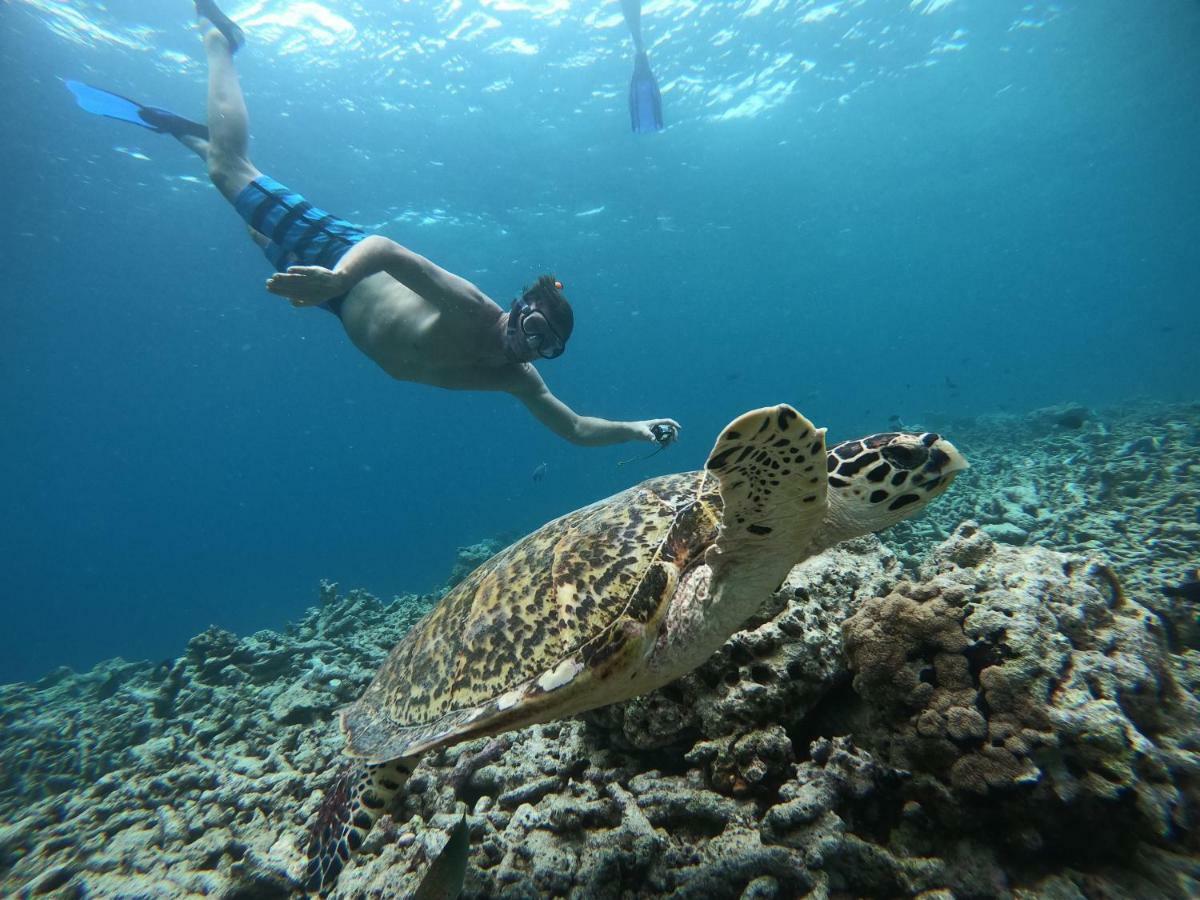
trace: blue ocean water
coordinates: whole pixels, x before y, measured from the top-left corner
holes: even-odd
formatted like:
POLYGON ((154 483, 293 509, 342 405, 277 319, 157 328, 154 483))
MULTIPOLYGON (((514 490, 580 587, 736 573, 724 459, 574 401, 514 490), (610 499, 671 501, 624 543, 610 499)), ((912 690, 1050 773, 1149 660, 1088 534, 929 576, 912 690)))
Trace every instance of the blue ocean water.
POLYGON ((1050 2, 988 0, 838 0, 834 2, 650 0, 642 24, 669 127, 658 135, 631 135, 625 98, 633 55, 617 2, 491 0, 476 3, 252 2, 228 6, 250 37, 237 60, 251 111, 254 162, 319 205, 398 240, 475 282, 503 305, 544 270, 560 277, 576 309, 577 329, 566 356, 539 365, 551 388, 579 412, 622 420, 671 415, 685 425, 681 443, 645 462, 617 466, 645 445, 580 449, 550 435, 507 395, 453 393, 392 381, 352 348, 331 315, 292 307, 262 290, 269 268, 193 157, 170 139, 80 112, 61 82, 74 77, 202 119, 205 71, 189 3, 15 1, 0 8, 4 292, 0 356, 0 457, 6 462, 0 537, 3 570, 0 681, 33 678, 62 663, 83 668, 104 657, 174 657, 190 635, 212 623, 240 632, 283 625, 313 602, 322 577, 387 596, 441 584, 459 547, 503 531, 521 531, 654 474, 699 467, 718 429, 743 409, 786 400, 841 439, 887 428, 892 415, 933 427, 947 418, 1075 400, 1099 406, 1144 397, 1181 401, 1200 397, 1199 252, 1200 6, 1190 0, 1050 2))

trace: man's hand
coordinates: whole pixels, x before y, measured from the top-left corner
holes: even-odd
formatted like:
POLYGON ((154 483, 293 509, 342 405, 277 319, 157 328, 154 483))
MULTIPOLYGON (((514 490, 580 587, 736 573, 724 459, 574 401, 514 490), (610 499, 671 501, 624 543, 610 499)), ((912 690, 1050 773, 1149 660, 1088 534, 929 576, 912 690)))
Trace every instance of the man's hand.
POLYGON ((313 306, 318 305, 347 292, 351 286, 343 275, 320 266, 292 266, 285 272, 276 273, 267 280, 266 287, 269 292, 289 299, 294 307, 313 306))
POLYGON ((640 439, 658 444, 664 447, 677 441, 681 426, 674 419, 664 418, 631 423, 640 439))

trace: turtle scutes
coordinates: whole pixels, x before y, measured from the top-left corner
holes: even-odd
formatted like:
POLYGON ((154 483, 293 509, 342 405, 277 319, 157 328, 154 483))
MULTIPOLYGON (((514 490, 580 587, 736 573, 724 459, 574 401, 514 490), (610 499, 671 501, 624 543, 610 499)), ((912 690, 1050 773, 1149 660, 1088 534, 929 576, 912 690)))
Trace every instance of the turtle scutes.
POLYGON ((703 471, 658 477, 548 523, 487 561, 457 586, 395 646, 360 699, 339 712, 350 763, 326 795, 312 830, 306 879, 308 890, 325 892, 425 752, 465 740, 567 716, 634 696, 663 685, 701 664, 769 597, 796 563, 842 540, 879 530, 912 515, 945 490, 967 463, 950 443, 936 435, 877 434, 826 453, 824 432, 787 405, 746 412, 720 433, 703 471))

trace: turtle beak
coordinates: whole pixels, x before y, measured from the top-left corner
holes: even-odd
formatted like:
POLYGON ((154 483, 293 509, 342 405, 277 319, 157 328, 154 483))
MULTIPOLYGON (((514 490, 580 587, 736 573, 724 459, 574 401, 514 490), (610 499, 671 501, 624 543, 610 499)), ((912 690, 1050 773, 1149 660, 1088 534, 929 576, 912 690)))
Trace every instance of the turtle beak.
POLYGON ((930 465, 940 465, 939 474, 943 477, 952 477, 969 468, 970 464, 962 453, 948 440, 939 437, 931 450, 930 465))
POLYGON ((929 459, 920 471, 922 477, 919 482, 915 478, 913 483, 919 483, 924 490, 936 488, 939 492, 946 489, 958 474, 971 466, 961 452, 949 441, 937 435, 927 435, 926 439, 929 450, 929 459), (932 442, 927 441, 932 437, 932 442))

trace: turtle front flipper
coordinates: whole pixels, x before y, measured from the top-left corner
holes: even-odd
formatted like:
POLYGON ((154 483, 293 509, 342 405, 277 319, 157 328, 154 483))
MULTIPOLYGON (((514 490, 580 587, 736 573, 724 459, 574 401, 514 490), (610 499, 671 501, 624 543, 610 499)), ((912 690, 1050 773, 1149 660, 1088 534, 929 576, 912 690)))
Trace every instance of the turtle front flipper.
POLYGON ((342 770, 322 803, 310 834, 304 883, 305 890, 322 895, 331 890, 351 854, 359 848, 367 834, 411 775, 416 758, 395 760, 378 764, 352 764, 342 770))
POLYGON ((733 564, 772 559, 780 561, 783 575, 799 559, 821 525, 827 510, 827 474, 825 429, 818 429, 788 404, 744 412, 721 432, 704 468, 718 478, 724 508, 722 526, 716 545, 706 557, 716 576, 733 564))

